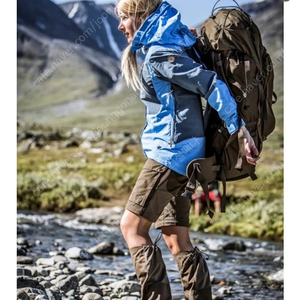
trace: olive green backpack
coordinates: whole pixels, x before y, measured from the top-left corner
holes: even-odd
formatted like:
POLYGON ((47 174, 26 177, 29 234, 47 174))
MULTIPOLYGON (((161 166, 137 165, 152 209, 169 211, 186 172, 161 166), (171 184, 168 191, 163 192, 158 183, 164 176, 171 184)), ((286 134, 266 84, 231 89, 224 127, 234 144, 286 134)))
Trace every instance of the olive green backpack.
MULTIPOLYGON (((236 101, 240 117, 245 121, 247 127, 260 153, 263 147, 263 143, 275 128, 275 118, 272 108, 277 99, 276 95, 273 90, 274 72, 271 59, 262 43, 260 31, 249 15, 243 11, 235 0, 236 6, 217 8, 215 7, 220 0, 214 5, 211 16, 203 23, 200 34, 194 48, 207 68, 216 72, 219 79, 225 82, 236 101)), ((221 181, 223 186, 223 194, 221 206, 221 212, 225 212, 226 181, 238 180, 249 177, 253 180, 257 178, 255 171, 255 166, 248 164, 245 157, 243 132, 241 129, 236 133, 230 136, 223 122, 219 117, 217 112, 207 104, 204 113, 204 123, 206 138, 206 158, 193 160, 187 168, 187 174, 189 178, 185 195, 193 193, 196 187, 201 185, 205 194, 208 208, 207 214, 212 217, 213 213, 210 209, 208 193, 208 184, 215 180, 221 181)))

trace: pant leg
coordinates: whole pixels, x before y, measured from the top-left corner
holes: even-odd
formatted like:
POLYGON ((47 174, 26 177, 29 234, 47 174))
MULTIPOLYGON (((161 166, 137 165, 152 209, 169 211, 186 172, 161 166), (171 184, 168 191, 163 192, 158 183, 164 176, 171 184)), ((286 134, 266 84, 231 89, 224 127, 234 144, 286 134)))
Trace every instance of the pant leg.
POLYGON ((181 252, 174 255, 175 260, 177 264, 181 277, 182 284, 184 289, 185 300, 212 300, 212 294, 210 276, 207 264, 200 251, 196 248, 192 251, 181 252))
POLYGON ((189 227, 190 223, 189 222, 189 218, 190 208, 191 204, 189 199, 185 197, 181 196, 176 196, 172 198, 172 199, 165 207, 161 214, 157 220, 154 225, 156 229, 159 229, 166 226, 176 226, 189 227))
POLYGON ((132 259, 137 277, 141 286, 141 300, 170 300, 172 299, 169 281, 167 276, 165 264, 162 258, 161 251, 156 245, 142 245, 144 246, 135 247, 129 250, 132 259))

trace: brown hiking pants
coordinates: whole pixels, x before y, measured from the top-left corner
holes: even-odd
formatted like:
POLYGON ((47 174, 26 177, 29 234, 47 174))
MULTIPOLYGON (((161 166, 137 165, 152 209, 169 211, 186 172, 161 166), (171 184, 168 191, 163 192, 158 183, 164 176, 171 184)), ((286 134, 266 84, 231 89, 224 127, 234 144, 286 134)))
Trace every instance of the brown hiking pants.
MULTIPOLYGON (((169 281, 167 275, 165 264, 162 258, 160 249, 155 245, 146 245, 129 249, 132 258, 137 277, 141 285, 141 300, 170 300, 172 299, 169 281)), ((212 300, 211 284, 210 277, 207 265, 200 251, 196 248, 192 251, 181 252, 173 256, 176 262, 181 276, 181 279, 184 290, 185 300, 212 300)))

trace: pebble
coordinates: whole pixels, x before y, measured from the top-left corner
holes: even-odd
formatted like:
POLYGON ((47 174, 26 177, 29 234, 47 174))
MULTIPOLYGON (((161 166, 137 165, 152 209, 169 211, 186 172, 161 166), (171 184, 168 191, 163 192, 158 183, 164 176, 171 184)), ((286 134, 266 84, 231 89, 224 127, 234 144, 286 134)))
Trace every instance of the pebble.
POLYGON ((87 251, 78 247, 73 247, 71 248, 70 248, 66 251, 65 256, 68 258, 84 260, 91 260, 93 259, 93 255, 87 251))
MULTIPOLYGON (((114 270, 103 270, 99 269, 95 270, 84 265, 84 260, 93 259, 93 254, 79 247, 71 247, 64 254, 54 255, 50 255, 50 257, 40 257, 35 260, 27 255, 17 256, 17 300, 29 300, 33 299, 38 300, 103 300, 119 299, 126 300, 136 300, 140 299, 140 285, 131 279, 136 278, 135 273, 126 275, 122 272, 114 270), (97 275, 106 275, 109 277, 97 283, 97 275), (80 265, 74 264, 74 260, 81 260, 80 265), (120 280, 108 276, 117 276, 122 279, 120 280)), ((91 252, 99 254, 100 250, 104 248, 103 254, 108 254, 113 255, 114 243, 102 243, 95 246, 96 251, 91 252)), ((17 244, 26 246, 30 245, 27 239, 23 238, 19 238, 17 244)), ((119 255, 117 250, 115 255, 119 255)))

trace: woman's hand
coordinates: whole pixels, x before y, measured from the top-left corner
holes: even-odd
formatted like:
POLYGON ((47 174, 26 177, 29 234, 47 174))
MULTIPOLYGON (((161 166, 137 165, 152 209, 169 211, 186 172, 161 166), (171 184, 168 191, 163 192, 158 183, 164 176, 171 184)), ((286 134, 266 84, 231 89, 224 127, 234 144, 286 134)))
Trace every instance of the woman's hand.
POLYGON ((189 29, 196 38, 198 37, 198 34, 196 29, 194 28, 189 27, 189 29))
POLYGON ((252 165, 256 165, 257 161, 260 159, 259 154, 259 152, 255 145, 254 141, 249 132, 245 126, 240 127, 242 128, 244 135, 244 142, 246 158, 248 163, 252 165))

